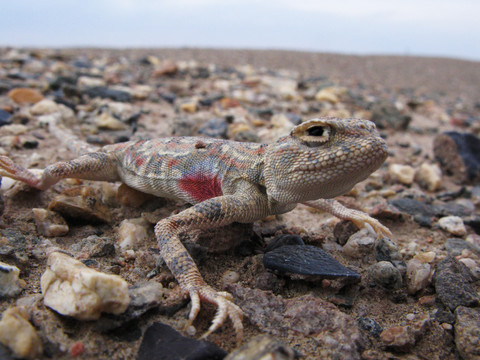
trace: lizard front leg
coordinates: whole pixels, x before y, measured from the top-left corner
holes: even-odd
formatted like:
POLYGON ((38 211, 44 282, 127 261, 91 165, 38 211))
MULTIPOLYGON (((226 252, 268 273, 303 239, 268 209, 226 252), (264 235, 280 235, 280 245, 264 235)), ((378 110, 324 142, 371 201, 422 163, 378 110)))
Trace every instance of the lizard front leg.
POLYGON ((0 156, 0 176, 8 177, 22 182, 30 186, 40 190, 46 190, 55 184, 60 180, 66 178, 75 178, 89 180, 112 181, 120 180, 117 171, 116 159, 109 154, 100 152, 92 152, 84 155, 72 160, 64 162, 60 162, 47 166, 43 171, 41 177, 38 177, 32 172, 15 163, 9 158, 5 156, 0 156))
POLYGON ((365 228, 367 224, 371 226, 379 238, 382 237, 391 237, 392 235, 389 229, 383 225, 377 220, 362 211, 350 209, 333 199, 319 199, 314 201, 309 201, 302 203, 308 206, 325 211, 343 220, 351 220, 358 228, 365 228))
POLYGON ((162 220, 155 225, 155 232, 160 248, 160 253, 182 289, 188 292, 192 302, 191 310, 189 316, 189 325, 195 319, 200 309, 200 302, 203 301, 214 304, 219 308, 208 331, 202 336, 205 337, 217 329, 223 324, 228 316, 231 320, 239 342, 243 336, 242 311, 232 300, 232 296, 226 292, 218 292, 205 283, 195 263, 179 239, 179 234, 195 229, 205 229, 223 226, 235 222, 253 222, 267 214, 267 201, 263 195, 253 191, 248 195, 227 195, 209 199, 202 202, 177 214, 162 220))

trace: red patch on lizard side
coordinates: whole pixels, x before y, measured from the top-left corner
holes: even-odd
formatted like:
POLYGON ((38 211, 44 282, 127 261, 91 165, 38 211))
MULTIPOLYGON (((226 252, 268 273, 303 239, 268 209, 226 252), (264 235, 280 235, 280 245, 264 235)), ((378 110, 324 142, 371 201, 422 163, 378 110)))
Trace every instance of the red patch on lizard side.
POLYGON ((221 183, 221 179, 217 176, 208 174, 197 174, 193 175, 187 175, 180 180, 178 185, 180 189, 190 195, 194 200, 199 202, 215 197, 222 195, 221 183))
POLYGON ((137 168, 142 166, 145 162, 145 158, 138 156, 135 160, 135 165, 137 168))

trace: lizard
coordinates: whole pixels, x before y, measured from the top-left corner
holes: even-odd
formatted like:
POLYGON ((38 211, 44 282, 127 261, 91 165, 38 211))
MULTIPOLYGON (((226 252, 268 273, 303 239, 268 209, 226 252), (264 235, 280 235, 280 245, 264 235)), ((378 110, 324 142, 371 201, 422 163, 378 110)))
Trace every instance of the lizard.
POLYGON ((8 156, 0 156, 0 175, 14 179, 40 190, 46 190, 64 178, 120 182, 139 191, 161 197, 183 200, 193 206, 161 220, 155 226, 154 231, 162 257, 182 289, 189 295, 191 302, 188 324, 192 324, 200 310, 202 302, 212 303, 218 308, 209 328, 202 337, 216 331, 229 317, 239 341, 243 337, 242 310, 234 302, 231 293, 216 290, 204 281, 196 264, 180 240, 180 235, 186 232, 225 226, 233 222, 248 223, 260 220, 270 215, 281 214, 292 210, 300 203, 329 212, 339 218, 353 221, 359 228, 372 227, 378 236, 391 236, 390 231, 377 220, 360 211, 347 208, 333 198, 349 191, 355 184, 365 179, 387 159, 387 146, 372 121, 357 119, 316 118, 295 126, 289 134, 270 144, 237 142, 227 140, 196 137, 170 137, 110 144, 98 149, 78 139, 52 122, 49 126, 50 132, 75 150, 85 153, 70 161, 62 161, 46 167, 40 176, 15 163, 8 156))

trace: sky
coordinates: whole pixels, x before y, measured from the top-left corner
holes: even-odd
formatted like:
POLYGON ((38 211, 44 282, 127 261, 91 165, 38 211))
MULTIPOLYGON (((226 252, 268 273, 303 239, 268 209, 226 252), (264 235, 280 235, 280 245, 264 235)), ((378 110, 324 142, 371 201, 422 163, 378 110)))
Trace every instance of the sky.
POLYGON ((365 55, 372 54, 387 54, 449 57, 480 61, 480 1, 475 0, 294 0, 70 0, 0 0, 0 46, 31 47, 198 47, 221 48, 281 49, 365 55))

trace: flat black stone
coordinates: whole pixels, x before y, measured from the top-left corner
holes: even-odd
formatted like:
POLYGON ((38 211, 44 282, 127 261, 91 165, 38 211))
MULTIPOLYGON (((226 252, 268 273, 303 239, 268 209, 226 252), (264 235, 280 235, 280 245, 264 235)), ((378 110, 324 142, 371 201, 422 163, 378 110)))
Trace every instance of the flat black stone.
POLYGON ((119 90, 112 89, 104 86, 94 86, 84 91, 89 97, 93 98, 98 97, 103 98, 107 98, 111 99, 115 101, 123 102, 127 102, 131 100, 131 95, 127 92, 119 90))
POLYGON ((347 277, 360 279, 361 275, 354 271, 345 267, 326 252, 317 247, 309 245, 286 245, 275 249, 265 254, 263 260, 264 266, 267 268, 284 272, 299 274, 303 275, 320 276, 327 278, 347 277))
POLYGON ((145 333, 137 355, 137 360, 203 360, 221 360, 228 354, 216 345, 206 341, 201 341, 185 337, 169 326, 158 322, 153 324, 147 329, 145 333))

